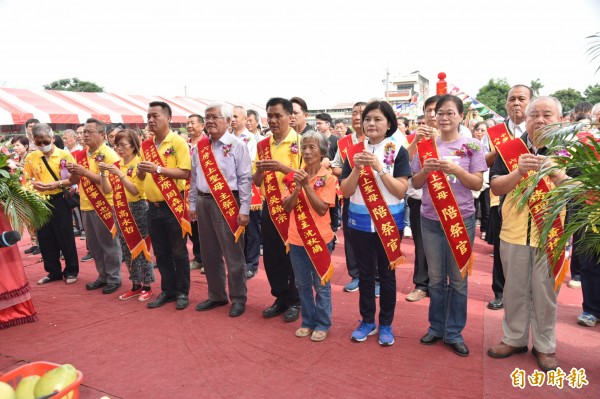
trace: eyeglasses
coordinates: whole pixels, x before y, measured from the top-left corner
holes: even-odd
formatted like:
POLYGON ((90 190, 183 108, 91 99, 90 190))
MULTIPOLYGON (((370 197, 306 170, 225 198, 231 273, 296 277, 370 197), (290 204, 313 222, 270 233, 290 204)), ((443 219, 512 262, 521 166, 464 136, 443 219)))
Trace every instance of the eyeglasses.
POLYGON ((437 117, 442 118, 446 117, 451 118, 457 115, 456 112, 452 111, 447 111, 449 112, 437 112, 436 115, 437 117))
POLYGON ((205 121, 208 121, 206 122, 213 120, 215 121, 219 119, 224 119, 224 117, 223 116, 211 115, 206 115, 205 117, 205 121))

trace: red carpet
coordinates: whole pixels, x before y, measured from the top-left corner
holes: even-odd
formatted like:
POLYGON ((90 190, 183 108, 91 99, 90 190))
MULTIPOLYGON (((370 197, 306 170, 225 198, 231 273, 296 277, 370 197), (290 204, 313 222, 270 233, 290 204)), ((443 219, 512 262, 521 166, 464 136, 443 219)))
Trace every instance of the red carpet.
MULTIPOLYGON (((410 262, 397 270, 398 301, 393 325, 396 341, 392 347, 380 348, 375 335, 362 344, 350 342, 350 335, 359 320, 358 293, 344 293, 341 288, 348 281, 341 244, 334 251, 335 273, 332 280, 333 302, 333 326, 329 337, 321 344, 294 337, 294 332, 300 322, 285 324, 281 318, 265 320, 260 313, 273 302, 262 264, 257 276, 248 282, 248 300, 246 314, 236 319, 228 318, 228 306, 201 313, 194 311, 195 305, 208 297, 205 278, 196 270, 192 272, 191 304, 187 310, 176 312, 174 302, 152 311, 136 300, 118 301, 119 293, 104 296, 98 291, 86 291, 84 285, 97 277, 93 262, 81 263, 79 281, 70 287, 60 282, 37 286, 36 281, 45 274, 39 256, 22 255, 40 321, 0 331, 0 372, 5 372, 25 363, 41 360, 75 365, 85 375, 79 398, 99 398, 104 395, 114 398, 340 398, 484 398, 541 397, 545 398, 600 397, 600 327, 586 328, 576 325, 576 317, 581 311, 581 291, 563 287, 560 294, 557 330, 557 355, 566 374, 574 367, 585 369, 589 384, 581 389, 569 388, 567 380, 563 389, 551 386, 518 388, 512 387, 510 374, 517 366, 530 375, 536 367, 535 359, 528 353, 501 360, 488 358, 486 349, 500 342, 502 311, 490 311, 485 306, 493 296, 491 288, 492 248, 477 238, 475 268, 469 280, 469 314, 464 336, 472 354, 462 359, 441 343, 431 346, 419 345, 419 339, 427 330, 428 299, 409 304, 404 298, 412 289, 413 242, 406 238, 402 247, 410 262)), ((85 254, 85 241, 77 239, 80 257, 85 254)), ((124 287, 129 287, 128 274, 124 269, 124 287)), ((22 241, 20 252, 29 247, 28 242, 22 241)), ((155 297, 160 285, 155 283, 155 297)))

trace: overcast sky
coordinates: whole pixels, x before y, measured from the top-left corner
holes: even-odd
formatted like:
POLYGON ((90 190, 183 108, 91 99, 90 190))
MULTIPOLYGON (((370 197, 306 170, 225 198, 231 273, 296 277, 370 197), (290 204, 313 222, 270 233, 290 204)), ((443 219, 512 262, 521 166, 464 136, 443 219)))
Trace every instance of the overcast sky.
POLYGON ((61 78, 76 77, 98 83, 107 91, 127 94, 184 95, 187 86, 187 96, 264 104, 272 96, 302 96, 311 108, 332 106, 340 102, 353 102, 383 96, 386 68, 393 74, 419 70, 429 80, 433 92, 439 71, 447 72, 448 81, 473 96, 491 78, 506 78, 510 85, 538 79, 544 84, 542 94, 569 87, 582 91, 589 85, 600 82, 600 73, 594 74, 600 60, 592 61, 584 54, 590 43, 585 37, 600 31, 600 0, 548 1, 503 0, 473 1, 416 0, 411 2, 370 0, 363 2, 328 0, 183 1, 129 0, 80 1, 72 0, 0 0, 0 87, 40 89, 42 85, 61 78))

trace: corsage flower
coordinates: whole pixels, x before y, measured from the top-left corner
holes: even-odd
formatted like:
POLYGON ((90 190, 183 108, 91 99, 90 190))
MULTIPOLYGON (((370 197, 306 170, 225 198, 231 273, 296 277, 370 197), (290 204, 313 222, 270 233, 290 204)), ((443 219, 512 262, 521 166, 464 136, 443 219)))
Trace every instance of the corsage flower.
POLYGON ((165 157, 169 157, 171 155, 175 154, 175 149, 172 147, 171 147, 167 149, 164 154, 165 157))
POLYGON ((454 152, 454 155, 460 156, 462 158, 470 157, 473 155, 473 151, 479 151, 480 147, 477 143, 473 142, 469 142, 469 143, 464 144, 458 149, 454 152))
POLYGON ((231 151, 233 146, 230 142, 230 144, 223 145, 222 149, 223 151, 223 156, 226 158, 231 151))
POLYGON ((316 179, 314 184, 313 187, 315 190, 321 187, 324 187, 325 185, 326 178, 325 176, 321 176, 316 179))
POLYGON ((388 142, 385 146, 384 149, 384 159, 383 161, 388 167, 393 165, 395 160, 395 146, 392 142, 388 142))

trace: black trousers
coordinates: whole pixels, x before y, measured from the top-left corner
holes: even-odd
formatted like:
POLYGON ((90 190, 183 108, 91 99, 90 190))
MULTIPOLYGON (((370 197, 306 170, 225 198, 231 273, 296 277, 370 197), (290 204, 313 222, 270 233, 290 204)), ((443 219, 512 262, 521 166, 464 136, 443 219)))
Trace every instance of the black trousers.
POLYGON ((492 275, 492 289, 496 298, 502 297, 505 282, 505 278, 500 254, 500 238, 501 224, 502 222, 498 205, 490 208, 490 219, 489 227, 486 238, 487 243, 491 242, 493 246, 493 253, 494 257, 492 275))
POLYGON ((335 202, 334 207, 330 207, 329 209, 330 217, 331 220, 330 225, 333 231, 335 232, 339 229, 340 225, 340 202, 338 197, 336 194, 335 198, 335 202))
POLYGON ((344 242, 344 246, 348 273, 352 279, 359 278, 359 271, 349 231, 351 227, 348 227, 348 210, 350 202, 349 198, 344 198, 342 208, 342 219, 344 242))
POLYGON ((579 259, 580 263, 581 282, 583 298, 583 311, 590 313, 600 319, 600 261, 597 257, 586 255, 581 255, 579 259))
POLYGON ((479 214, 481 215, 480 220, 481 221, 480 228, 480 232, 487 232, 488 221, 490 212, 490 189, 489 187, 482 192, 481 192, 479 197, 475 201, 475 206, 476 210, 479 209, 479 214))
POLYGON ((385 252, 383 245, 377 233, 373 233, 363 232, 349 227, 353 242, 359 242, 360 245, 355 246, 354 250, 359 270, 359 309, 364 323, 375 323, 376 304, 375 289, 375 284, 376 274, 379 274, 380 288, 380 300, 379 325, 390 326, 393 321, 396 303, 396 280, 395 271, 389 268, 390 263, 385 252))
POLYGON ((201 252, 198 225, 197 221, 192 221, 191 224, 192 232, 191 236, 189 236, 192 243, 192 251, 194 256, 193 260, 197 262, 202 263, 202 259, 201 252))
MULTIPOLYGON (((578 245, 578 241, 582 238, 582 234, 580 230, 578 230, 572 235, 571 251, 570 268, 571 278, 574 279, 581 276, 582 268, 582 256, 576 250, 578 245)), ((586 262, 589 262, 589 259, 586 259, 586 262)))
POLYGON ((263 259, 265 270, 271 289, 271 294, 276 298, 276 302, 288 306, 299 306, 300 302, 299 295, 295 284, 295 280, 292 266, 289 254, 286 253, 285 245, 276 229, 271 219, 267 205, 264 202, 262 214, 261 230, 263 242, 263 259))
POLYGON ((421 200, 415 199, 410 197, 406 200, 410 210, 409 216, 415 250, 415 257, 413 277, 413 282, 415 285, 415 289, 427 291, 429 282, 428 271, 428 266, 424 248, 421 230, 421 219, 420 215, 421 207, 421 200))
POLYGON ((37 230, 38 244, 43 258, 44 268, 50 279, 57 280, 67 277, 76 277, 79 272, 79 264, 73 229, 73 218, 71 209, 69 209, 61 193, 50 197, 50 202, 52 206, 52 214, 50 220, 41 228, 37 230), (60 262, 60 254, 61 250, 65 258, 65 268, 62 272, 62 266, 60 262))
POLYGON ((246 227, 244 237, 245 235, 245 240, 244 253, 246 261, 246 271, 251 271, 256 272, 258 268, 260 256, 261 234, 261 210, 251 210, 249 216, 249 223, 246 227))
POLYGON ((161 290, 170 296, 174 296, 179 293, 189 295, 190 285, 190 271, 189 258, 186 243, 186 239, 182 234, 181 226, 168 206, 164 203, 157 207, 153 203, 149 203, 148 218, 148 227, 154 252, 157 262, 157 266, 161 275, 161 290))

